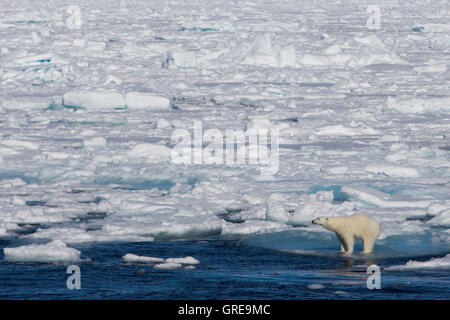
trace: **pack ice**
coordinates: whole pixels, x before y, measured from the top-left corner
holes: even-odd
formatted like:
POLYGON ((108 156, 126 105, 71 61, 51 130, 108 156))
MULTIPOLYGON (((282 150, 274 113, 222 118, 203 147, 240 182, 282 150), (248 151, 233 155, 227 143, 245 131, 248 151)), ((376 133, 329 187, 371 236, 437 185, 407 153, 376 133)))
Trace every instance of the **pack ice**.
MULTIPOLYGON (((27 1, 1 3, 0 30, 0 237, 6 240, 5 259, 12 261, 80 261, 79 244, 158 241, 181 239, 241 239, 248 236, 294 230, 323 236, 326 231, 310 224, 317 216, 342 216, 361 212, 375 217, 382 225, 380 240, 395 244, 399 237, 431 240, 429 244, 450 247, 450 157, 449 46, 447 4, 443 2, 410 5, 412 20, 406 18, 402 5, 390 5, 379 30, 368 29, 366 8, 351 1, 336 3, 328 1, 298 2, 282 1, 273 6, 261 0, 234 4, 218 1, 197 1, 187 4, 135 0, 126 10, 96 2, 79 1, 83 19, 79 28, 68 28, 65 1, 38 4, 27 1), (266 173, 261 162, 206 162, 202 156, 208 153, 226 157, 226 131, 250 132, 264 129, 279 132, 278 171, 266 173), (172 162, 172 152, 178 143, 171 138, 176 130, 190 134, 190 143, 185 142, 193 161, 182 163, 172 162), (202 122, 202 132, 196 132, 195 122, 202 122)), ((159 268, 186 268, 181 260, 163 260, 159 268)), ((125 261, 146 261, 153 259, 127 255, 125 261)))

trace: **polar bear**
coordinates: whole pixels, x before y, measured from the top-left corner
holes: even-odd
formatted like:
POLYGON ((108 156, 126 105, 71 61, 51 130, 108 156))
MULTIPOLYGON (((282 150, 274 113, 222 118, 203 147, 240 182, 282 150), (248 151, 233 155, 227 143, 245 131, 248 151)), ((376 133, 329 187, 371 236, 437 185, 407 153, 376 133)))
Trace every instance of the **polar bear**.
POLYGON ((355 215, 340 217, 320 217, 312 221, 313 224, 320 225, 326 229, 335 232, 340 242, 341 248, 340 253, 352 254, 354 246, 354 237, 358 238, 363 240, 364 246, 362 253, 367 254, 371 254, 376 240, 380 234, 381 230, 380 224, 376 220, 369 216, 364 214, 353 214, 355 215))

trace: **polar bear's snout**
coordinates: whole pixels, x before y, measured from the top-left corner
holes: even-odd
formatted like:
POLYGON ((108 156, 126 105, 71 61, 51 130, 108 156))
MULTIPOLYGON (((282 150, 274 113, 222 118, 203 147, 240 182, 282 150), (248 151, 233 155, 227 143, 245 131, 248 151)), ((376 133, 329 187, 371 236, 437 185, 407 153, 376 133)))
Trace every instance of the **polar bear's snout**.
POLYGON ((324 224, 324 220, 329 220, 326 218, 319 217, 317 218, 313 220, 312 219, 312 224, 318 225, 322 225, 324 224))

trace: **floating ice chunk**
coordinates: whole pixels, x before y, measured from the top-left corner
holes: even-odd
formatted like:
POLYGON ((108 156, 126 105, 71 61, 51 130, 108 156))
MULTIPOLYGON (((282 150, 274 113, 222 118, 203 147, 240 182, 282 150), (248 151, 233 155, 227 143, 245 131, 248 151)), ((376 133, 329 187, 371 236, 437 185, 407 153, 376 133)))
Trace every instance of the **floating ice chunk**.
POLYGON ((283 230, 288 227, 283 223, 276 222, 272 221, 256 220, 247 220, 243 223, 227 223, 222 226, 221 236, 240 236, 253 234, 267 232, 273 232, 283 230))
POLYGON ((447 202, 435 202, 431 203, 427 209, 427 214, 434 216, 445 210, 450 210, 450 201, 445 201, 447 202))
POLYGON ((324 66, 331 65, 333 64, 331 60, 328 56, 322 55, 315 55, 306 53, 299 58, 299 63, 303 65, 310 66, 324 66))
POLYGON ((409 63, 400 58, 395 54, 386 49, 386 48, 382 41, 375 35, 371 35, 366 37, 360 37, 356 36, 354 40, 362 44, 358 53, 355 57, 353 57, 349 64, 351 66, 367 66, 373 64, 407 64, 409 63))
POLYGON ((402 208, 427 208, 432 200, 414 200, 410 199, 400 200, 392 199, 390 195, 374 189, 368 187, 362 186, 348 187, 350 186, 343 186, 341 189, 341 193, 347 196, 350 200, 354 199, 381 207, 402 208))
POLYGON ((113 83, 120 86, 122 84, 122 80, 119 78, 113 75, 108 75, 107 79, 105 81, 104 85, 105 87, 108 86, 113 83))
MULTIPOLYGON (((132 219, 109 221, 105 224, 104 229, 109 236, 134 236, 153 237, 157 239, 181 239, 196 238, 211 235, 216 235, 220 234, 222 222, 224 221, 212 214, 198 214, 197 210, 195 212, 179 212, 175 209, 165 208, 161 208, 160 213, 136 216, 132 219)), ((134 216, 137 210, 142 213, 146 208, 135 209, 131 212, 134 216)))
POLYGON ((445 226, 449 226, 450 228, 450 209, 446 209, 448 210, 444 210, 439 213, 428 222, 429 224, 434 225, 445 226))
POLYGON ((184 267, 184 270, 195 270, 196 268, 196 267, 192 265, 188 265, 184 267))
POLYGON ((92 149, 105 147, 107 144, 105 138, 101 137, 92 137, 94 138, 90 138, 83 140, 83 147, 85 148, 92 149))
POLYGON ((334 294, 342 296, 343 295, 347 295, 348 293, 349 292, 338 290, 333 292, 334 294))
POLYGON ((159 265, 154 268, 161 269, 176 269, 180 268, 184 265, 196 265, 200 264, 200 261, 191 256, 189 256, 182 258, 169 258, 165 259, 153 257, 144 256, 140 256, 133 254, 129 253, 122 257, 125 262, 146 263, 156 263, 159 265))
POLYGON ((416 67, 413 70, 419 73, 436 73, 441 74, 447 72, 448 69, 447 64, 432 64, 428 65, 416 67))
POLYGON ((73 46, 78 47, 84 47, 86 44, 86 40, 84 39, 74 39, 72 43, 73 46))
POLYGON ((17 110, 30 110, 34 109, 41 110, 48 108, 52 103, 52 99, 48 98, 33 97, 32 99, 28 98, 14 98, 2 100, 0 104, 1 108, 8 111, 17 110))
POLYGON ((277 221, 286 223, 289 219, 287 212, 284 207, 282 203, 286 199, 280 194, 271 194, 268 200, 267 205, 267 220, 273 221, 277 221))
POLYGON ((164 262, 164 259, 155 257, 141 256, 136 255, 134 254, 128 253, 121 258, 126 262, 146 263, 160 263, 164 262))
POLYGON ((11 200, 11 204, 12 204, 16 206, 24 206, 26 205, 26 201, 22 198, 17 196, 13 196, 11 200))
POLYGON ((89 137, 94 136, 98 133, 94 130, 89 129, 85 129, 81 131, 78 135, 78 136, 85 137, 89 137))
POLYGON ((387 102, 387 108, 393 110, 403 113, 415 113, 417 114, 433 112, 450 112, 450 97, 436 98, 417 98, 401 99, 390 97, 388 97, 387 102))
POLYGON ((196 265, 200 264, 200 261, 197 259, 191 256, 186 256, 188 257, 180 258, 167 258, 165 261, 165 263, 174 263, 184 265, 196 265))
POLYGON ((28 245, 12 248, 3 248, 5 260, 17 262, 43 262, 50 263, 73 262, 80 262, 84 259, 79 258, 81 253, 78 249, 68 247, 63 241, 56 240, 44 245, 36 244, 28 245))
POLYGON ((321 284, 308 284, 307 287, 309 290, 320 290, 325 288, 325 285, 321 284))
POLYGON ((38 150, 39 148, 39 144, 29 141, 20 140, 14 139, 2 139, 0 142, 1 145, 3 145, 14 148, 16 150, 28 149, 31 150, 38 150))
POLYGON ((125 103, 122 94, 114 91, 99 91, 85 91, 69 92, 64 94, 63 99, 63 105, 67 107, 79 108, 94 109, 121 109, 125 107, 125 103))
POLYGON ((440 33, 446 33, 450 32, 450 25, 448 24, 424 24, 424 25, 416 27, 414 28, 421 28, 419 29, 423 32, 440 33))
POLYGON ((335 44, 327 48, 324 52, 325 55, 336 55, 342 53, 341 47, 339 45, 335 44))
POLYGON ((440 35, 430 40, 430 47, 434 49, 436 49, 445 50, 450 48, 450 36, 448 35, 440 35))
POLYGON ((0 180, 0 189, 6 189, 24 186, 27 184, 26 182, 19 178, 14 178, 12 179, 6 179, 0 180))
POLYGON ((152 267, 155 269, 162 270, 173 270, 182 269, 183 267, 183 265, 179 263, 167 262, 168 263, 164 262, 166 263, 156 264, 152 267))
POLYGON ((260 129, 267 129, 269 130, 274 127, 273 126, 270 121, 271 120, 265 119, 251 119, 247 124, 247 130, 254 130, 256 131, 260 129))
POLYGON ((157 123, 156 124, 156 128, 161 129, 172 128, 172 126, 170 122, 165 119, 158 119, 157 123))
POLYGON ((364 37, 356 36, 355 35, 354 40, 362 44, 377 48, 384 49, 385 49, 385 47, 382 41, 374 34, 372 35, 366 36, 364 37))
POLYGON ((294 67, 297 65, 296 58, 296 51, 294 46, 288 46, 280 49, 277 56, 277 66, 282 67, 290 66, 294 67))
POLYGON ((394 271, 398 271, 421 270, 429 270, 442 269, 446 270, 450 269, 450 254, 448 254, 441 258, 433 258, 430 260, 422 262, 420 261, 416 261, 410 260, 404 265, 397 265, 384 268, 384 270, 394 271))
POLYGON ((85 50, 90 51, 102 51, 105 49, 106 45, 106 43, 102 41, 91 41, 87 43, 85 47, 85 50))
POLYGON ((360 50, 354 54, 343 53, 339 45, 335 44, 328 48, 321 54, 316 54, 304 53, 298 60, 298 62, 303 65, 314 66, 328 66, 326 65, 349 66, 354 67, 367 66, 373 64, 380 64, 384 63, 391 64, 405 64, 406 62, 401 59, 396 55, 388 51, 380 39, 375 35, 371 35, 366 37, 360 37, 356 36, 354 39, 360 50))
POLYGON ((0 223, 0 238, 5 237, 11 236, 11 234, 9 232, 9 224, 5 223, 0 223))
POLYGON ((276 48, 272 45, 271 36, 269 33, 264 33, 266 34, 257 35, 252 42, 248 50, 247 56, 244 61, 245 64, 263 64, 272 65, 276 64, 276 54, 277 56, 276 48))
POLYGON ((20 153, 20 152, 17 151, 11 148, 7 148, 0 146, 0 156, 5 156, 16 155, 20 153))
POLYGON ((60 240, 70 244, 78 244, 100 242, 152 242, 154 239, 148 236, 140 236, 133 233, 109 233, 102 229, 90 231, 80 227, 51 227, 53 228, 39 229, 34 233, 28 236, 33 239, 45 239, 60 240))
POLYGON ((10 220, 16 222, 32 224, 49 223, 63 222, 68 220, 75 215, 76 209, 64 208, 55 208, 39 206, 29 206, 21 207, 19 206, 17 207, 10 208, 9 212, 10 216, 10 220))
POLYGON ((64 160, 69 158, 70 156, 70 154, 69 153, 61 152, 44 152, 44 154, 48 156, 50 158, 56 160, 64 160))
POLYGON ((288 223, 294 225, 310 225, 312 220, 320 216, 344 216, 351 214, 351 212, 355 210, 355 204, 347 201, 339 204, 334 204, 329 202, 321 201, 309 201, 301 205, 291 214, 290 214, 288 223))
POLYGON ((347 127, 340 125, 330 125, 319 128, 314 130, 314 134, 322 136, 322 135, 335 136, 347 136, 370 135, 378 135, 381 133, 373 128, 367 127, 347 127))
POLYGON ((339 204, 335 204, 331 202, 333 199, 332 192, 318 192, 317 194, 303 195, 290 195, 278 193, 271 194, 267 203, 267 211, 266 215, 267 220, 278 222, 282 222, 286 224, 297 226, 304 225, 310 225, 312 220, 320 216, 326 216, 347 215, 355 209, 355 204, 347 201, 339 204))
POLYGON ((29 52, 25 49, 21 49, 10 52, 8 48, 4 47, 3 47, 1 51, 2 55, 0 55, 0 61, 3 63, 8 63, 18 59, 19 58, 25 57, 28 53, 29 52))
POLYGON ((178 67, 184 68, 195 67, 198 65, 198 60, 197 55, 195 52, 189 51, 169 51, 166 55, 165 60, 161 66, 165 68, 178 67))
POLYGON ((170 109, 170 99, 150 93, 144 92, 127 92, 125 98, 125 103, 128 108, 133 109, 138 109, 159 110, 165 110, 170 109))
POLYGON ((346 174, 349 170, 349 168, 345 166, 340 166, 336 167, 330 167, 325 170, 331 174, 336 175, 342 175, 346 174))
POLYGON ((383 135, 380 139, 381 142, 396 142, 400 141, 400 137, 398 135, 386 134, 387 135, 383 135))
POLYGON ((270 33, 265 33, 255 36, 251 43, 244 43, 232 48, 221 57, 226 60, 230 60, 234 62, 252 65, 264 65, 274 67, 283 67, 290 66, 295 67, 297 64, 296 52, 295 47, 291 45, 282 48, 273 44, 270 33))
POLYGON ((386 163, 373 163, 367 166, 366 167, 366 171, 378 174, 382 173, 392 177, 413 178, 419 177, 420 175, 417 169, 410 167, 406 167, 398 166, 386 163))
POLYGON ((169 160, 171 156, 171 148, 163 145, 147 143, 141 143, 132 148, 128 153, 128 156, 133 158, 144 159, 144 162, 155 163, 169 160))
POLYGON ((27 57, 19 58, 15 60, 14 61, 15 64, 21 66, 28 66, 39 65, 43 63, 47 63, 51 62, 53 54, 49 53, 45 53, 45 54, 36 55, 27 57))

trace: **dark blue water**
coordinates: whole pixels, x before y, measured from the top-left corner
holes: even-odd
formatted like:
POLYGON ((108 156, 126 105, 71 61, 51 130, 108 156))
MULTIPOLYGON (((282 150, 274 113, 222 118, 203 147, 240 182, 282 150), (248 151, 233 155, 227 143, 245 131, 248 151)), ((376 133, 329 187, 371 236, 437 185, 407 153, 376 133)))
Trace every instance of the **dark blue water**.
MULTIPOLYGON (((368 290, 366 283, 368 275, 363 261, 350 260, 339 257, 325 257, 301 255, 244 245, 236 241, 209 240, 205 241, 160 241, 148 243, 109 243, 78 247, 85 257, 91 258, 93 262, 80 264, 81 272, 81 290, 68 290, 65 282, 70 275, 66 273, 67 266, 59 265, 31 263, 12 263, 4 261, 2 251, 0 255, 0 299, 450 299, 450 275, 445 271, 395 272, 381 271, 381 290, 368 290), (194 256, 202 262, 195 270, 154 270, 151 265, 124 263, 121 257, 127 253, 165 258, 174 257, 194 256), (308 284, 322 284, 324 288, 317 290, 307 289, 308 284)), ((375 262, 382 268, 390 265, 407 263, 408 258, 391 258, 375 262)), ((1 240, 0 247, 14 246, 13 240, 1 240)), ((422 256, 419 260, 428 260, 431 256, 422 256)))

